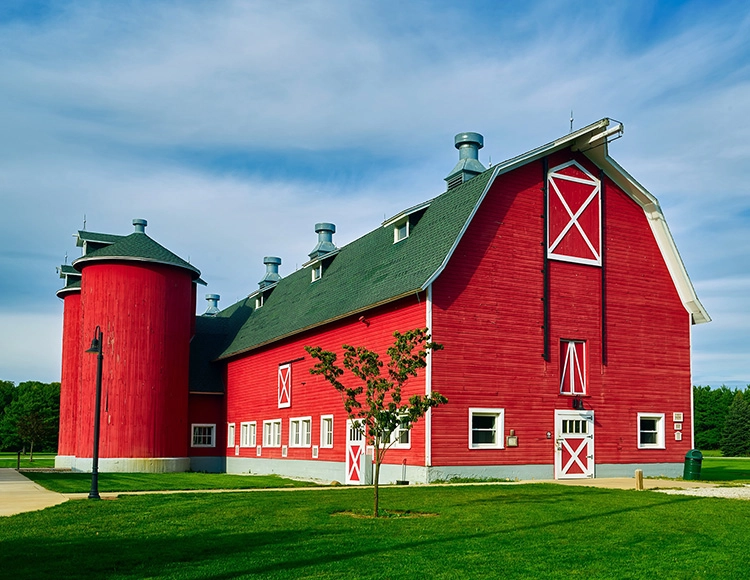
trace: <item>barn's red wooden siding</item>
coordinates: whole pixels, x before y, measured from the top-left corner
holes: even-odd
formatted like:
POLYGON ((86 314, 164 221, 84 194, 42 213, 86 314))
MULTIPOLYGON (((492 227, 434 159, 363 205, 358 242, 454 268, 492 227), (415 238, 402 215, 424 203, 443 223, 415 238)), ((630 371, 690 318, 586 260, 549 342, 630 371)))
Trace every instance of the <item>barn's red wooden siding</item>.
POLYGON ((189 446, 192 442, 192 432, 190 428, 192 424, 216 424, 216 447, 190 447, 189 456, 224 456, 226 452, 226 400, 224 394, 202 394, 190 393, 189 398, 189 415, 188 428, 184 436, 189 446))
POLYGON ((75 454, 76 438, 77 409, 80 384, 80 370, 82 350, 81 321, 81 295, 79 291, 65 293, 64 299, 62 358, 60 400, 60 422, 58 446, 58 456, 70 456, 75 454))
MULTIPOLYGON (((559 394, 560 339, 587 340, 588 397, 584 398, 586 409, 594 409, 596 463, 639 463, 680 461, 690 446, 690 410, 689 316, 679 298, 642 209, 610 180, 605 180, 605 241, 608 365, 602 365, 602 279, 600 267, 549 260, 550 313, 550 361, 544 361, 544 228, 543 165, 540 160, 498 177, 447 266, 433 286, 433 338, 446 346, 433 357, 433 388, 448 396, 450 403, 433 411, 432 465, 554 464, 554 409, 571 409, 571 398, 559 394), (512 428, 520 441, 517 448, 468 450, 468 424, 470 407, 505 408, 505 437, 512 428), (637 450, 637 412, 665 413, 665 450, 637 450), (683 441, 675 442, 671 412, 684 412, 683 441)), ((570 153, 551 155, 549 168, 571 159, 570 153)), ((597 168, 580 155, 575 158, 594 175, 600 174, 597 168)))
MULTIPOLYGON (((141 262, 83 264, 81 306, 83 312, 82 337, 93 337, 97 324, 103 329, 104 353, 100 454, 101 458, 187 457, 189 345, 194 314, 192 310, 194 289, 190 272, 181 269, 141 262)), ((79 400, 78 431, 76 453, 78 457, 91 457, 96 357, 92 354, 83 354, 81 375, 82 395, 79 400)))
MULTIPOLYGON (((346 416, 340 394, 322 378, 309 372, 315 362, 304 350, 304 346, 318 346, 338 353, 341 362, 343 344, 364 346, 377 352, 386 360, 386 349, 392 345, 394 330, 404 331, 425 326, 426 306, 423 293, 362 313, 369 325, 359 321, 359 314, 254 351, 227 364, 227 422, 235 424, 236 436, 235 443, 240 444, 240 422, 257 421, 257 445, 262 445, 263 421, 281 419, 281 445, 289 445, 289 418, 312 417, 311 445, 320 445, 321 415, 334 415, 334 448, 320 448, 318 460, 343 462, 345 458, 346 431, 346 416), (292 361, 292 390, 290 407, 279 409, 277 397, 277 373, 279 364, 292 361)), ((419 421, 411 433, 411 448, 407 450, 393 448, 387 453, 385 463, 400 464, 405 457, 410 465, 424 465, 425 434, 423 421, 419 421)), ((424 372, 407 383, 403 394, 425 394, 424 372)), ((289 448, 287 459, 312 459, 312 448, 289 448)), ((262 458, 281 459, 282 449, 263 446, 262 458)), ((240 457, 256 457, 256 448, 240 448, 240 457)), ((235 455, 234 448, 228 449, 225 434, 219 442, 230 457, 235 455)), ((347 371, 343 383, 355 385, 358 380, 347 371)))

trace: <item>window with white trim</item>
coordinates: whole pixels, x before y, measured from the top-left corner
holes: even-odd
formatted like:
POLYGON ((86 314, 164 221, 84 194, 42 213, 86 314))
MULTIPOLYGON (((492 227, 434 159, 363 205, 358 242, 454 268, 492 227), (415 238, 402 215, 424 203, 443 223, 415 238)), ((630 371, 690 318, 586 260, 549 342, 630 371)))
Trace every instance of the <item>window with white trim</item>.
POLYGON ((504 436, 504 409, 488 408, 469 408, 469 449, 500 449, 504 447, 503 434, 504 436))
POLYGON ((390 433, 390 439, 391 447, 405 449, 410 449, 411 445, 410 436, 411 430, 404 428, 403 424, 401 423, 390 433))
POLYGON ((311 447, 311 417, 302 417, 300 418, 290 418, 289 447, 311 447))
POLYGON ((394 224, 394 244, 408 237, 410 233, 410 223, 408 218, 394 224))
POLYGON ((665 439, 664 435, 665 415, 662 413, 638 413, 637 417, 638 425, 638 449, 645 449, 650 448, 661 449, 665 448, 665 439))
POLYGON ((322 262, 318 262, 312 266, 311 271, 312 282, 314 282, 318 280, 322 277, 322 262))
POLYGON ((277 386, 278 408, 288 408, 291 406, 292 386, 292 368, 290 363, 279 365, 277 376, 277 386))
POLYGON ((264 296, 261 292, 261 294, 257 295, 255 299, 255 309, 257 309, 261 308, 264 304, 264 296))
POLYGON ((281 447, 281 419, 276 419, 263 422, 263 447, 281 447))
POLYGON ((240 425, 240 447, 256 447, 256 422, 242 422, 240 425))
POLYGON ((560 341, 560 394, 567 395, 585 395, 587 385, 586 342, 582 340, 569 340, 565 339, 560 341))
POLYGON ((333 425, 334 415, 325 415, 320 418, 321 431, 320 442, 320 448, 333 448, 333 425))
POLYGON ((227 447, 230 448, 235 446, 235 423, 227 423, 227 447))
POLYGON ((215 440, 216 424, 192 424, 191 426, 192 436, 191 447, 215 447, 215 440))

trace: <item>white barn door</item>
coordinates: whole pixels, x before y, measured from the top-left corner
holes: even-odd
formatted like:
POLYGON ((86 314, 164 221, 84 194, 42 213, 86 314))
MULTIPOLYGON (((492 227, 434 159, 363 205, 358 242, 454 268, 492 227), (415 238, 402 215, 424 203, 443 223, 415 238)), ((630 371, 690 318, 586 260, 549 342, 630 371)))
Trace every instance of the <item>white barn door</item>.
POLYGON ((594 410, 555 410, 555 438, 556 442, 555 461, 555 479, 594 478, 594 410))
POLYGON ((365 483, 365 439, 361 421, 357 420, 347 420, 346 457, 346 473, 345 484, 351 484, 360 485, 365 483))

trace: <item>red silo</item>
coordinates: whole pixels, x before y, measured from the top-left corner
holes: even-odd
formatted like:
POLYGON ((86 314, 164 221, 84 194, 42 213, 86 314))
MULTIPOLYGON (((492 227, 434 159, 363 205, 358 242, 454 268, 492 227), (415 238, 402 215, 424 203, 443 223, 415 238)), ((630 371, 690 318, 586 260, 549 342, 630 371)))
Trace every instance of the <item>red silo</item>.
MULTIPOLYGON (((103 361, 99 461, 100 471, 183 471, 189 469, 187 427, 189 352, 195 308, 195 282, 200 274, 198 270, 158 244, 145 234, 145 220, 134 220, 135 233, 88 253, 73 263, 81 273, 81 351, 87 350, 98 326, 103 334, 103 361)), ((74 469, 90 470, 92 457, 96 375, 96 355, 85 353, 81 356, 80 382, 82 386, 79 398, 74 469)))
POLYGON ((55 459, 55 466, 59 468, 70 467, 72 460, 76 453, 76 428, 78 412, 78 395, 80 388, 81 349, 81 295, 80 274, 69 266, 62 266, 60 276, 66 279, 66 286, 57 292, 57 296, 63 300, 63 331, 60 397, 60 422, 57 455, 55 459))

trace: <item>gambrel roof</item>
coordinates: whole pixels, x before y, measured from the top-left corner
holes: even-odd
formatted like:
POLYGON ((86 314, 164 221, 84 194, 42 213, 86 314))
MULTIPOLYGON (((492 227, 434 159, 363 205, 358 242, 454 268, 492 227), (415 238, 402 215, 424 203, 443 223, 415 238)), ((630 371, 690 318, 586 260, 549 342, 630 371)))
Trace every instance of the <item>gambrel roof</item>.
POLYGON ((395 244, 391 227, 380 227, 323 258, 324 275, 312 283, 310 269, 302 268, 263 290, 265 297, 263 308, 255 309, 254 298, 260 291, 222 311, 216 317, 229 319, 226 329, 226 344, 218 359, 229 358, 292 335, 425 290, 443 271, 494 181, 498 176, 563 149, 570 148, 588 157, 643 208, 681 299, 694 323, 708 322, 710 318, 698 299, 680 257, 656 199, 608 156, 607 143, 610 138, 622 134, 622 124, 610 128, 610 119, 603 119, 548 144, 501 163, 465 183, 384 222, 385 226, 392 225, 408 215, 411 222, 410 236, 395 244))

